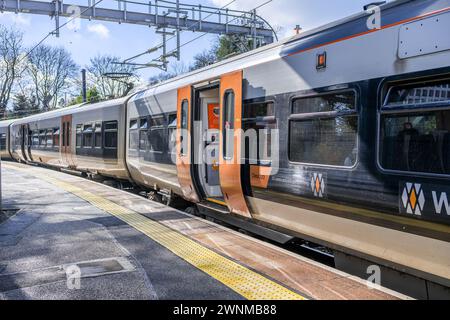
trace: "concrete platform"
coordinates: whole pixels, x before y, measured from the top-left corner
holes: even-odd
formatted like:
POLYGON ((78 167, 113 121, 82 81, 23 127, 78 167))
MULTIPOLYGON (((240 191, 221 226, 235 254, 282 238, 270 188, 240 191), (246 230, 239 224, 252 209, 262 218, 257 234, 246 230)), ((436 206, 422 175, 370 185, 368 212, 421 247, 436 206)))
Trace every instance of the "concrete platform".
POLYGON ((4 162, 2 170, 4 207, 19 209, 16 215, 0 224, 0 299, 168 299, 219 300, 254 299, 331 299, 336 300, 359 299, 405 299, 406 297, 386 289, 369 289, 364 281, 266 243, 134 195, 74 176, 42 168, 4 162))

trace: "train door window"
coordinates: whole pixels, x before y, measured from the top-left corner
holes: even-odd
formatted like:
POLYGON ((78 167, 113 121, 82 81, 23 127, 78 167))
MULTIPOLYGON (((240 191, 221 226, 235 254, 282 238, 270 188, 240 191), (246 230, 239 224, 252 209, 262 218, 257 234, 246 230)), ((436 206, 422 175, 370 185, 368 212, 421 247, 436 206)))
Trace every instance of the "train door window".
POLYGON ((168 116, 168 147, 169 153, 170 155, 175 154, 176 154, 176 139, 177 119, 177 114, 173 114, 168 116))
POLYGON ((35 130, 32 133, 32 148, 36 148, 39 147, 39 131, 35 130))
POLYGON ((62 125, 62 146, 65 147, 66 145, 66 138, 65 140, 66 132, 66 123, 65 121, 62 125))
POLYGON ((264 102, 262 103, 252 103, 244 104, 243 115, 243 128, 245 132, 245 152, 246 160, 249 164, 270 165, 272 156, 271 154, 272 138, 272 130, 278 129, 274 111, 274 102, 264 102), (256 141, 250 141, 255 138, 256 136, 256 141))
POLYGON ((43 148, 46 146, 46 130, 40 130, 39 137, 39 145, 42 149, 43 148))
POLYGON ((290 161, 299 163, 334 166, 345 167, 352 167, 356 164, 358 152, 357 144, 358 122, 358 114, 356 108, 356 95, 354 91, 344 92, 320 95, 316 96, 296 99, 293 100, 292 109, 293 113, 290 118, 289 123, 289 157, 290 161))
POLYGON ((53 146, 53 129, 48 129, 46 132, 46 147, 48 148, 52 148, 53 146))
POLYGON ((93 125, 91 124, 85 124, 83 128, 83 142, 82 144, 83 148, 92 148, 93 144, 93 125))
POLYGON ((228 160, 233 159, 234 149, 234 120, 235 98, 234 90, 230 90, 225 93, 224 98, 223 123, 223 157, 228 160))
POLYGON ((60 132, 59 128, 54 128, 53 131, 53 147, 58 148, 59 148, 60 136, 60 132))
POLYGON ((163 152, 164 146, 164 128, 165 120, 164 116, 160 116, 156 117, 152 117, 150 123, 150 130, 148 134, 149 138, 149 148, 150 152, 159 153, 163 152))
POLYGON ((450 174, 450 79, 440 81, 424 82, 393 86, 389 88, 384 104, 381 109, 380 124, 380 163, 383 169, 399 171, 433 174, 450 174))
POLYGON ((181 142, 181 155, 186 155, 188 139, 188 119, 189 101, 187 100, 183 100, 181 107, 181 134, 180 138, 181 142))
POLYGON ((140 119, 139 124, 139 150, 142 151, 146 151, 148 146, 148 119, 146 118, 142 118, 144 119, 140 119))
MULTIPOLYGON (((70 127, 71 123, 69 122, 67 122, 66 127, 67 133, 65 137, 66 137, 66 146, 69 147, 70 147, 71 131, 71 125, 70 127)), ((64 141, 64 138, 63 139, 64 141)))
POLYGON ((138 128, 139 130, 138 124, 138 120, 136 119, 130 121, 129 142, 129 149, 132 150, 138 150, 139 144, 139 133, 138 128))
POLYGON ((117 149, 118 145, 118 122, 116 121, 107 121, 109 122, 104 122, 104 145, 105 149, 117 149))
MULTIPOLYGON (((84 127, 80 124, 76 126, 76 146, 77 148, 81 148, 82 146, 82 142, 83 128, 84 127)), ((64 139, 63 140, 64 142, 64 139)), ((63 145, 64 147, 64 144, 63 145)))
POLYGON ((94 141, 94 147, 97 148, 102 148, 102 123, 98 122, 96 123, 95 124, 94 141))

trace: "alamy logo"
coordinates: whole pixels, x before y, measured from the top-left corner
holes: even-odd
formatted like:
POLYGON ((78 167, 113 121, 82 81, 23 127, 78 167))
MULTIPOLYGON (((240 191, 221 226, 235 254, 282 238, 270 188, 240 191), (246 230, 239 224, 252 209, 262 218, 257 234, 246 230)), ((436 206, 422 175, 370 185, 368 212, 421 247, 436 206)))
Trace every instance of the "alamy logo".
POLYGON ((366 13, 367 13, 371 14, 367 20, 367 28, 370 30, 377 30, 381 29, 381 10, 379 6, 375 5, 371 5, 366 9, 366 13))
POLYGON ((447 195, 448 194, 444 192, 439 194, 441 195, 438 198, 438 192, 434 191, 432 191, 432 195, 434 203, 436 213, 438 214, 442 214, 444 210, 447 215, 450 215, 450 207, 447 195))
POLYGON ((406 185, 403 191, 402 198, 402 202, 405 209, 408 214, 412 214, 420 216, 424 210, 425 202, 425 197, 423 189, 421 184, 406 183, 406 185))

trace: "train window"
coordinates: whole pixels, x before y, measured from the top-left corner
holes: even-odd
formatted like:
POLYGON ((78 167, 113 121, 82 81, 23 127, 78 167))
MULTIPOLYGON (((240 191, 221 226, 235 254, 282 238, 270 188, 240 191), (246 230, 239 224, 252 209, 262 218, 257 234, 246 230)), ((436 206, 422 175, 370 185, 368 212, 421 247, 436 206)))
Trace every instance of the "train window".
POLYGON ((189 120, 188 119, 189 101, 187 100, 183 100, 181 107, 181 117, 180 121, 181 125, 181 138, 180 136, 181 144, 181 152, 182 156, 187 154, 188 146, 188 131, 187 133, 188 128, 188 124, 189 120))
POLYGON ((0 150, 6 150, 6 135, 7 134, 4 133, 0 134, 0 150))
POLYGON ((145 130, 148 129, 148 121, 145 117, 144 119, 140 119, 140 128, 141 130, 145 130))
POLYGON ((149 136, 148 130, 140 130, 139 133, 139 150, 142 151, 147 151, 148 141, 148 134, 149 136))
MULTIPOLYGON (((71 131, 71 125, 70 127, 71 123, 69 122, 67 122, 67 127, 66 142, 66 146, 69 147, 70 147, 71 131)), ((63 139, 64 141, 64 138, 63 139)))
POLYGON ((224 98, 223 123, 223 157, 229 160, 233 158, 234 152, 234 127, 235 97, 234 90, 230 90, 225 93, 224 98))
POLYGON ((53 147, 59 147, 60 133, 60 132, 59 128, 54 128, 53 131, 53 147))
POLYGON ((411 172, 433 174, 450 174, 450 99, 446 98, 450 90, 450 81, 446 83, 440 82, 425 84, 409 85, 391 88, 386 99, 385 104, 381 110, 380 147, 380 164, 385 169, 406 172, 411 172), (419 110, 414 106, 418 104, 428 104, 419 110), (392 108, 401 104, 401 109, 392 108), (405 92, 400 93, 400 88, 404 88, 405 92))
POLYGON ((252 103, 244 104, 243 111, 243 128, 245 132, 245 157, 249 164, 269 165, 271 161, 272 130, 277 129, 277 125, 274 110, 274 102, 264 102, 262 103, 252 103), (257 142, 251 141, 251 137, 256 137, 257 142))
POLYGON ((138 124, 138 120, 131 120, 130 122, 129 141, 129 149, 132 150, 138 150, 139 146, 139 137, 138 124))
POLYGON ((262 103, 253 103, 245 104, 244 106, 243 115, 244 121, 255 121, 259 118, 269 117, 275 115, 274 110, 274 103, 272 102, 264 102, 262 103))
POLYGON ((36 130, 32 132, 32 147, 35 148, 39 146, 39 131, 36 130))
POLYGON ((46 130, 40 130, 39 137, 39 143, 40 147, 45 147, 46 145, 46 130))
MULTIPOLYGON (((82 125, 80 124, 76 126, 76 146, 77 148, 81 148, 82 146, 82 131, 83 133, 82 125)), ((63 147, 64 145, 64 138, 63 140, 63 147)), ((63 126, 64 128, 64 123, 63 126)), ((64 134, 63 135, 64 137, 64 134)))
POLYGON ((353 92, 345 92, 345 93, 317 96, 305 98, 296 99, 293 101, 292 112, 294 114, 309 114, 329 112, 338 112, 342 113, 346 112, 350 112, 350 113, 355 111, 355 96, 353 92))
POLYGON ((130 130, 133 130, 138 129, 138 120, 131 120, 130 123, 130 130))
POLYGON ((92 124, 88 124, 83 126, 83 142, 82 144, 83 148, 91 148, 93 145, 93 126, 92 124))
POLYGON ((107 149, 117 149, 118 143, 118 123, 119 122, 115 121, 104 122, 104 147, 107 149))
POLYGON ((95 149, 96 148, 102 148, 102 123, 98 122, 96 123, 95 124, 94 142, 95 149))
POLYGON ((64 138, 66 135, 66 123, 65 121, 62 125, 62 138, 63 136, 62 142, 62 146, 65 147, 66 145, 66 140, 64 138))
POLYGON ((152 117, 151 120, 151 125, 150 130, 148 134, 148 140, 150 152, 156 152, 158 153, 163 152, 164 146, 164 129, 165 117, 161 116, 157 117, 152 117))
POLYGON ((392 107, 417 104, 429 104, 446 102, 450 102, 450 80, 443 81, 437 81, 403 85, 391 87, 385 101, 385 107, 392 107))
POLYGON ((168 149, 170 154, 175 154, 176 152, 176 139, 177 119, 177 115, 175 114, 171 114, 173 115, 169 115, 168 122, 168 149))
POLYGON ((345 167, 352 167, 356 164, 358 151, 357 146, 358 118, 356 110, 356 94, 352 91, 348 92, 331 94, 297 99, 293 101, 293 111, 299 112, 291 116, 289 123, 289 160, 295 162, 309 164, 325 165, 345 167))

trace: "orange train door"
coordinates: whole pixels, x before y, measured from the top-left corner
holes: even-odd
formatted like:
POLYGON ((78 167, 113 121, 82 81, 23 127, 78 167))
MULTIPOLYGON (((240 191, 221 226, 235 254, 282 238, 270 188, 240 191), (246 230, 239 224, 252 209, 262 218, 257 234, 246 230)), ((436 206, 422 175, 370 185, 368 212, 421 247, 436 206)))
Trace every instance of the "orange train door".
POLYGON ((220 87, 220 162, 219 168, 220 182, 223 195, 226 203, 230 211, 248 218, 252 218, 244 196, 241 177, 241 140, 242 118, 242 92, 243 78, 242 71, 221 76, 220 87))
POLYGON ((61 120, 60 139, 61 157, 63 161, 67 166, 72 167, 74 166, 71 152, 71 133, 72 119, 72 115, 65 115, 67 116, 62 116, 61 120))
POLYGON ((196 203, 200 201, 194 185, 191 172, 192 162, 192 140, 191 136, 192 110, 192 90, 191 86, 186 87, 178 90, 177 115, 177 136, 176 140, 177 144, 177 151, 176 155, 177 171, 179 183, 185 198, 196 203))

